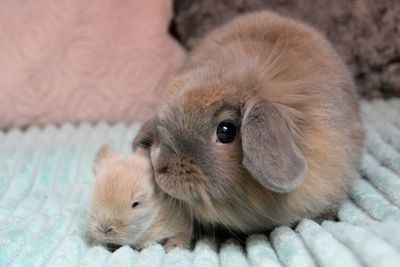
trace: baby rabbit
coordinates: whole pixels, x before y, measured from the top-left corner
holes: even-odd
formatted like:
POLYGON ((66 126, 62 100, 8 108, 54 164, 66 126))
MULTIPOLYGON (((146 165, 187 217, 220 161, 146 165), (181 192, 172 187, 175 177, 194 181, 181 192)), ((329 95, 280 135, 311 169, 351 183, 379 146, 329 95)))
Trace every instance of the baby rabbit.
POLYGON ((130 245, 138 249, 168 239, 164 247, 169 250, 177 246, 182 247, 189 247, 191 234, 191 224, 183 209, 174 206, 174 200, 163 197, 163 193, 158 193, 153 180, 153 173, 149 158, 144 150, 138 149, 134 154, 124 157, 115 154, 110 146, 104 144, 96 155, 94 170, 96 181, 89 209, 90 215, 89 232, 95 244, 101 244, 130 245))
POLYGON ((291 225, 304 217, 313 218, 335 210, 352 189, 354 175, 359 165, 364 134, 358 111, 357 96, 350 72, 326 39, 314 29, 299 22, 265 11, 241 16, 210 33, 192 52, 183 68, 173 76, 159 84, 164 91, 156 117, 145 124, 134 140, 134 145, 151 145, 151 157, 155 172, 156 183, 165 192, 188 206, 201 224, 218 224, 232 230, 246 233, 265 230, 281 224, 291 225))

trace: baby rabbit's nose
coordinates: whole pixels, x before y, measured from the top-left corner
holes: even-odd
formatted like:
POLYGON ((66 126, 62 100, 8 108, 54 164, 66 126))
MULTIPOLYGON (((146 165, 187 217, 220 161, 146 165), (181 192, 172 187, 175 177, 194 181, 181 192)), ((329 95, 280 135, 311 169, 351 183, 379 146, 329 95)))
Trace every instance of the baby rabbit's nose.
POLYGON ((108 233, 112 231, 114 229, 107 224, 103 224, 99 226, 98 229, 100 231, 104 233, 108 233))

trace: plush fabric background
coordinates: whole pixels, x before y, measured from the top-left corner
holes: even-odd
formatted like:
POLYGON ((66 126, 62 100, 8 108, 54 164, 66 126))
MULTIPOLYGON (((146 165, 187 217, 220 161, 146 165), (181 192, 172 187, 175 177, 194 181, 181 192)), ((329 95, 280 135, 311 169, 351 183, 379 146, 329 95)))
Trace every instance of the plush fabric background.
POLYGON ((53 123, 87 121, 92 122, 101 120, 110 122, 119 121, 142 121, 153 114, 158 97, 154 89, 157 82, 162 75, 175 69, 184 60, 184 51, 168 34, 168 26, 172 13, 170 0, 142 0, 126 1, 104 0, 99 1, 85 0, 43 0, 27 1, 1 0, 0 5, 0 128, 17 127, 53 123))

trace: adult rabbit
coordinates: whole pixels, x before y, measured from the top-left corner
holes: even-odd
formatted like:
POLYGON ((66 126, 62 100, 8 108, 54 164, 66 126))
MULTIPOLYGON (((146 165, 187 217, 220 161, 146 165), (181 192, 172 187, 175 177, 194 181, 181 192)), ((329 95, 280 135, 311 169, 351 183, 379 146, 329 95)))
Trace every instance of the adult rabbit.
POLYGON ((203 225, 221 225, 230 229, 246 233, 265 230, 280 224, 289 225, 304 217, 313 218, 327 212, 334 211, 351 190, 360 158, 364 134, 359 115, 355 87, 349 70, 326 39, 314 29, 302 23, 268 12, 264 11, 241 16, 213 31, 192 51, 186 63, 179 72, 160 83, 160 87, 164 92, 156 117, 144 125, 134 140, 134 147, 138 145, 150 147, 156 182, 161 189, 172 197, 180 200, 191 209, 194 217, 203 225))

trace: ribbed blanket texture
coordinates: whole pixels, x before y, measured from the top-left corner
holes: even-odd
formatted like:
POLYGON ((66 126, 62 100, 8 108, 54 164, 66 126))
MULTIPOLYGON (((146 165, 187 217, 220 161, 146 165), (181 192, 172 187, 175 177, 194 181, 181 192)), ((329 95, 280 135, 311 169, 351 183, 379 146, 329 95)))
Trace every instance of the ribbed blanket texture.
POLYGON ((245 246, 230 240, 222 244, 218 252, 211 240, 198 241, 193 251, 176 249, 167 254, 161 245, 153 245, 139 252, 125 246, 112 253, 101 247, 90 247, 84 242, 85 226, 85 213, 94 180, 91 170, 94 155, 101 144, 108 143, 121 153, 130 153, 131 141, 141 125, 116 124, 111 126, 102 122, 94 126, 85 123, 75 126, 68 124, 57 127, 50 125, 42 129, 32 127, 24 131, 16 129, 0 133, 0 266, 149 266, 153 267, 162 266, 232 267, 241 266, 369 266, 373 267, 400 266, 400 99, 361 102, 361 111, 367 134, 359 177, 350 198, 343 204, 338 213, 339 222, 325 221, 321 224, 305 219, 294 229, 283 226, 272 231, 270 235, 252 235, 246 241, 245 246))

